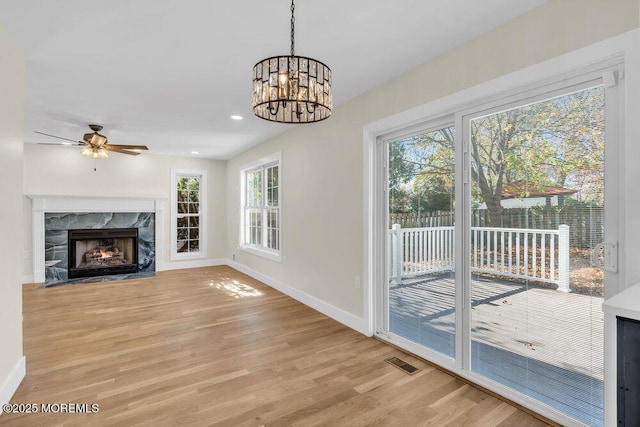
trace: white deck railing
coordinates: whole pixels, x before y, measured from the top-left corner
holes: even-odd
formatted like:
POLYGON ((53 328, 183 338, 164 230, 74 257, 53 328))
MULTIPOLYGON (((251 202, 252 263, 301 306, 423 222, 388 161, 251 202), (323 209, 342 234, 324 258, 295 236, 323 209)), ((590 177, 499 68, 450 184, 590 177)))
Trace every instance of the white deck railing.
MULTIPOLYGON (((557 230, 476 227, 471 227, 471 272, 489 274, 509 278, 515 278, 557 284, 560 291, 569 292, 569 226, 561 224, 557 230)), ((389 232, 389 270, 392 280, 400 284, 403 279, 431 273, 454 270, 454 227, 432 227, 403 229, 396 223, 389 232)))

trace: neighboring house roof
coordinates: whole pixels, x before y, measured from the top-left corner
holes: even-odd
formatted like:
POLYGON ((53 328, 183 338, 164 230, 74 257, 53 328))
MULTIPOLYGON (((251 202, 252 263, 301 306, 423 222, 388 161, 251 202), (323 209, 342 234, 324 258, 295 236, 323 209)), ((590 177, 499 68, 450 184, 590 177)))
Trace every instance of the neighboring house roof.
POLYGON ((558 195, 569 195, 577 193, 577 190, 569 189, 561 187, 546 186, 518 181, 504 185, 502 189, 502 199, 524 198, 545 197, 550 197, 558 195))

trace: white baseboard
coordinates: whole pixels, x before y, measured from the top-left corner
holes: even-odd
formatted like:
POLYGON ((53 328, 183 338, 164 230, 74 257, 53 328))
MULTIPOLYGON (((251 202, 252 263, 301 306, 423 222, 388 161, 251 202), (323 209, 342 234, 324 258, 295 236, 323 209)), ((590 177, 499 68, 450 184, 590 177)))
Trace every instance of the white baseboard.
POLYGON ((164 271, 185 269, 206 267, 226 265, 226 260, 222 259, 197 259, 194 260, 166 261, 159 265, 156 265, 156 271, 164 271))
MULTIPOLYGON (((9 403, 20 384, 26 373, 26 357, 22 356, 18 361, 8 376, 0 386, 0 406, 9 403)), ((3 413, 0 410, 0 415, 3 413)))
POLYGON ((343 310, 316 298, 306 293, 279 282, 274 279, 231 260, 226 260, 227 265, 255 279, 260 281, 302 303, 367 336, 372 336, 365 320, 346 312, 343 310))
POLYGON ((22 284, 29 284, 34 283, 34 276, 32 275, 23 275, 22 278, 22 284))

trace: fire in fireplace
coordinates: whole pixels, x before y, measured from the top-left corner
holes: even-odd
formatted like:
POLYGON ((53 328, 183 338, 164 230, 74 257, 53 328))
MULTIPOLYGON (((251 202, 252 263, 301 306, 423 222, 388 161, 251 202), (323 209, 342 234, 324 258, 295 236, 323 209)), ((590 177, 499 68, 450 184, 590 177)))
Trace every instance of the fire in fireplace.
POLYGON ((125 229, 94 229, 68 230, 69 265, 68 278, 74 278, 131 273, 136 273, 138 269, 137 259, 138 245, 138 228, 129 228, 125 229))

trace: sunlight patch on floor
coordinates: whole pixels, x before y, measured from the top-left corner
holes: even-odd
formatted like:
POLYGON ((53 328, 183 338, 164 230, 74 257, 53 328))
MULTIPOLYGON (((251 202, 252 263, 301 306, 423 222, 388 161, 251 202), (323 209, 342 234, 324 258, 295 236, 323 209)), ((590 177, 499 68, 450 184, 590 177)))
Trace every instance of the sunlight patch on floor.
POLYGON ((263 293, 252 287, 246 284, 240 282, 236 280, 231 280, 233 281, 220 283, 210 282, 209 286, 225 292, 230 296, 234 298, 256 297, 264 295, 263 293))

